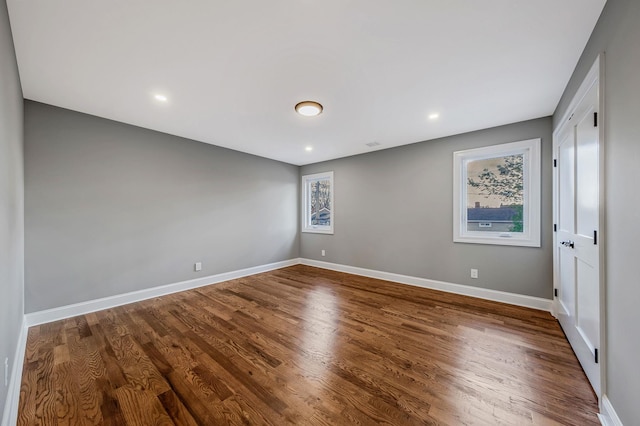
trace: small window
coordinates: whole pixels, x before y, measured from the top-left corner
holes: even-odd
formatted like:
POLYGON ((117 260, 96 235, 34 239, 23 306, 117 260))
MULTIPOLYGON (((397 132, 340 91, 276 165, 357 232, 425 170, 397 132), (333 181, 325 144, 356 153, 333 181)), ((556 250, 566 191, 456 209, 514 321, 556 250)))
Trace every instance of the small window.
POLYGON ((302 196, 303 204, 302 208, 303 220, 302 232, 333 234, 334 225, 333 194, 333 172, 326 172, 317 174, 302 176, 302 196))
POLYGON ((455 152, 454 153, 454 242, 526 246, 540 247, 540 138, 523 141, 455 152))

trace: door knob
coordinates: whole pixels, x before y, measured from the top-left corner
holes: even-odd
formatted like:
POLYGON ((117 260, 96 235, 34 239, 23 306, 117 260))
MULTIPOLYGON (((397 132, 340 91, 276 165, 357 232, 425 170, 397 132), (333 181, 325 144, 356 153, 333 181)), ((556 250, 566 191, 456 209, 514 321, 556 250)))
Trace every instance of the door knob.
POLYGON ((562 241, 561 244, 566 247, 568 247, 573 249, 575 247, 575 243, 573 241, 567 240, 569 241, 562 241))

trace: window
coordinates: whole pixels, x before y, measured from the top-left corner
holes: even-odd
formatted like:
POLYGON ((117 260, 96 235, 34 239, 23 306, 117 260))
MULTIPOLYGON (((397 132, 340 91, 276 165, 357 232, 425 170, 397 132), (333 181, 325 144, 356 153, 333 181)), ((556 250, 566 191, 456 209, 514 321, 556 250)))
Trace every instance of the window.
POLYGON ((529 140, 454 152, 454 242, 524 246, 540 247, 540 139, 529 140))
POLYGON ((303 220, 302 232, 333 234, 334 220, 333 181, 333 172, 327 172, 310 175, 302 176, 302 196, 303 204, 302 208, 303 220))

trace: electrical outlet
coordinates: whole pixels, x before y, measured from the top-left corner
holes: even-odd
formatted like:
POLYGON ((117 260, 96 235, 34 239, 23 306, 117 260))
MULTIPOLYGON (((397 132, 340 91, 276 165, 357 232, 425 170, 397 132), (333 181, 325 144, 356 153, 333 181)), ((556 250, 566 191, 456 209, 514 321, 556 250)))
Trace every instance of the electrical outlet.
POLYGON ((321 256, 323 256, 323 258, 326 254, 325 250, 323 250, 325 249, 321 250, 321 256))
POLYGON ((471 269, 471 271, 470 275, 472 279, 477 279, 478 277, 478 269, 471 269))
POLYGON ((202 262, 196 262, 194 265, 194 270, 197 271, 201 271, 202 269, 202 262))
POLYGON ((5 387, 8 386, 9 372, 9 361, 8 357, 6 357, 4 363, 4 381, 5 387))

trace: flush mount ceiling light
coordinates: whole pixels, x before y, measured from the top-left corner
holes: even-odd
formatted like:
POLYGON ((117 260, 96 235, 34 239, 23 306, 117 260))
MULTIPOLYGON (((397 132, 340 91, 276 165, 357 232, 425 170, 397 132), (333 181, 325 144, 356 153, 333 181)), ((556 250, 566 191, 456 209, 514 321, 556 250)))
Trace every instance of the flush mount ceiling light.
POLYGON ((155 94, 154 97, 154 99, 160 102, 167 102, 168 100, 167 96, 160 94, 155 94))
POLYGON ((296 104, 295 109, 298 113, 304 116, 316 116, 323 112, 323 108, 320 103, 313 101, 304 101, 296 104))
POLYGON ((430 120, 434 120, 440 117, 439 113, 433 113, 428 116, 428 117, 430 120))

